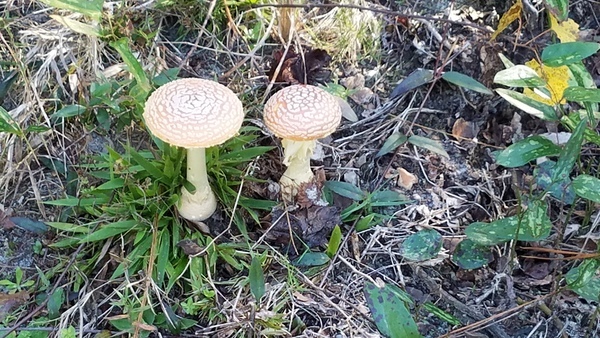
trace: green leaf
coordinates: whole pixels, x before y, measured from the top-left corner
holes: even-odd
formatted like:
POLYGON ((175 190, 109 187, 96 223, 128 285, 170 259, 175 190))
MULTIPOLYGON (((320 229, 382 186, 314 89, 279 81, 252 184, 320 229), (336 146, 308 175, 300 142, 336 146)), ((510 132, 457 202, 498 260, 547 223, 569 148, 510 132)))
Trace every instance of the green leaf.
POLYGON ((384 143, 382 147, 376 155, 375 157, 377 158, 389 153, 393 152, 399 146, 407 141, 407 137, 402 133, 398 132, 395 132, 388 137, 384 143))
POLYGON ((150 92, 152 88, 151 87, 150 82, 141 65, 131 51, 129 47, 129 39, 125 38, 120 39, 115 41, 110 42, 110 46, 114 48, 118 52, 128 68, 130 73, 134 76, 138 85, 144 92, 142 96, 147 96, 150 92))
POLYGON ((591 102, 596 103, 600 102, 600 89, 596 89, 579 87, 569 87, 565 89, 563 94, 564 98, 570 101, 583 102, 591 102))
POLYGON ((547 214, 547 206, 544 201, 533 201, 529 203, 528 208, 522 215, 520 220, 518 216, 512 216, 489 223, 478 222, 470 224, 465 230, 467 237, 479 245, 489 246, 506 242, 517 238, 521 241, 538 241, 548 237, 552 228, 552 224, 547 214))
POLYGON ((378 207, 394 206, 406 204, 411 202, 406 196, 398 192, 391 190, 378 190, 371 195, 371 206, 378 207))
POLYGON ((51 201, 44 201, 44 204, 60 206, 69 207, 76 207, 97 206, 102 205, 108 202, 109 198, 105 196, 99 196, 101 197, 89 198, 82 198, 68 197, 64 199, 55 200, 51 201))
POLYGON ((51 295, 49 295, 48 304, 47 302, 48 316, 51 320, 57 318, 61 315, 60 309, 64 301, 64 290, 62 287, 58 287, 51 295))
POLYGON ((164 278, 167 268, 168 263, 169 265, 170 252, 171 232, 167 229, 163 229, 160 234, 160 241, 157 260, 156 267, 156 281, 159 286, 163 286, 164 278))
POLYGON ((420 147, 442 156, 449 159, 449 156, 439 141, 432 140, 428 138, 416 135, 413 135, 408 138, 408 142, 418 147, 420 147))
POLYGON ((64 107, 53 114, 51 116, 52 119, 67 118, 81 115, 85 113, 87 109, 87 108, 81 105, 75 104, 71 105, 69 105, 64 107))
POLYGON ((428 69, 417 69, 399 83, 394 89, 390 95, 390 99, 401 96, 409 91, 429 82, 433 79, 433 71, 428 69))
MULTIPOLYGON (((581 122, 582 118, 579 112, 575 112, 570 114, 562 116, 561 123, 562 123, 572 129, 576 129, 577 125, 581 122)), ((599 146, 600 146, 600 135, 596 131, 591 129, 588 126, 584 132, 584 139, 589 142, 591 142, 599 146)))
POLYGON ((157 167, 151 162, 149 161, 136 151, 133 148, 127 147, 127 149, 130 153, 131 156, 134 161, 145 169, 154 179, 161 180, 165 178, 164 172, 157 167))
MULTIPOLYGON (((78 337, 76 331, 76 330, 73 326, 69 326, 69 327, 62 329, 59 331, 59 335, 57 335, 61 338, 74 338, 78 337)), ((99 338, 99 334, 94 337, 99 338)))
POLYGON ((0 132, 5 132, 17 135, 18 136, 23 136, 23 133, 21 129, 14 119, 12 117, 4 108, 0 106, 0 132))
POLYGON ((515 91, 499 88, 501 89, 496 89, 497 93, 511 104, 516 107, 531 115, 539 118, 543 120, 552 121, 558 121, 554 108, 548 105, 535 100, 521 93, 515 91))
POLYGON ((442 246, 442 237, 435 229, 425 229, 409 236, 400 246, 400 254, 406 259, 412 261, 422 261, 434 258, 437 256, 442 246))
POLYGON ((328 246, 327 247, 326 254, 331 258, 333 258, 339 249, 340 246, 342 241, 342 235, 340 227, 337 224, 332 231, 328 246))
POLYGON ((86 15, 97 21, 100 21, 102 14, 102 9, 104 2, 103 0, 88 0, 84 1, 78 0, 42 0, 42 2, 52 7, 68 10, 86 15))
POLYGON ((535 159, 545 156, 550 156, 560 154, 561 148, 546 138, 536 135, 524 139, 515 143, 498 153, 496 160, 497 163, 508 168, 515 168, 526 164, 535 159))
POLYGON ((107 224, 104 225, 94 232, 89 234, 81 240, 81 243, 88 242, 92 242, 101 240, 115 236, 133 229, 140 224, 135 220, 126 220, 124 221, 120 221, 107 224))
POLYGON ((383 336, 394 338, 416 338, 421 337, 416 324, 405 304, 387 285, 381 288, 370 282, 366 282, 364 288, 365 297, 375 323, 378 329, 383 336))
POLYGON ((553 180, 553 177, 556 173, 557 168, 555 161, 547 160, 536 167, 534 171, 534 176, 538 189, 546 191, 557 200, 569 205, 573 203, 575 199, 575 192, 571 184, 570 176, 565 178, 565 179, 558 181, 553 180))
MULTIPOLYGON (((595 89, 596 87, 594 80, 592 76, 587 69, 583 62, 579 62, 568 65, 569 69, 577 83, 579 87, 590 88, 595 89)), ((587 102, 583 102, 583 106, 584 105, 588 114, 588 119, 591 121, 593 126, 596 126, 596 120, 594 116, 594 112, 599 112, 599 106, 597 103, 587 102)))
POLYGON ((484 266, 493 260, 493 255, 489 247, 480 245, 468 238, 461 241, 456 247, 451 259, 462 269, 475 269, 484 266))
POLYGON ((469 76, 459 73, 460 72, 448 71, 450 72, 445 72, 442 76, 443 79, 447 81, 455 84, 462 87, 484 94, 489 95, 493 95, 493 92, 476 80, 469 76))
POLYGON ((97 190, 112 190, 121 188, 124 186, 125 180, 122 178, 116 178, 106 182, 95 188, 97 190))
POLYGON ((337 181, 325 181, 325 187, 326 187, 335 193, 341 196, 357 201, 361 201, 366 197, 364 192, 359 188, 350 183, 337 181))
POLYGON ((514 66, 516 65, 509 60, 506 56, 501 53, 498 53, 498 55, 505 68, 515 67, 514 66))
POLYGON ((569 288, 577 293, 584 298, 596 302, 600 301, 600 278, 596 276, 597 271, 600 266, 600 261, 597 259, 586 259, 578 266, 572 269, 565 275, 565 279, 569 288))
POLYGON ((583 174, 578 176, 573 180, 572 185, 574 189, 576 194, 581 197, 600 204, 600 179, 586 174, 583 174))
POLYGON ((552 179, 553 182, 557 182, 562 181, 568 178, 580 153, 586 127, 587 123, 587 119, 582 119, 573 132, 566 145, 562 150, 559 156, 552 179))
POLYGON ((544 2, 546 3, 547 7, 546 7, 551 13, 553 15, 560 21, 566 20, 568 18, 568 14, 569 0, 545 0, 544 2))
POLYGON ((546 85, 546 81, 539 76, 533 69, 525 65, 517 65, 510 68, 500 71, 495 75, 494 79, 494 83, 501 84, 510 87, 540 87, 546 85))
POLYGON ((596 271, 600 268, 600 260, 596 259, 586 259, 577 267, 570 270, 565 276, 565 278, 569 287, 577 288, 582 286, 589 282, 596 275, 596 271))
POLYGON ((77 233, 89 233, 90 229, 86 226, 80 225, 76 225, 71 223, 57 222, 47 222, 46 224, 51 227, 59 230, 77 233))
POLYGON ((572 64, 580 61, 596 53, 600 48, 600 44, 593 42, 567 42, 547 46, 542 52, 541 59, 544 64, 551 67, 557 67, 572 64))
POLYGON ((250 161, 258 157, 275 148, 271 146, 257 146, 254 147, 225 153, 218 158, 222 161, 243 162, 250 161))
POLYGON ((305 267, 320 266, 326 264, 331 260, 327 254, 320 252, 316 252, 308 251, 303 254, 292 262, 293 265, 299 267, 305 267))
POLYGON ((377 224, 379 222, 379 218, 376 219, 377 214, 373 213, 372 213, 363 217, 356 223, 355 230, 358 232, 366 230, 377 224))
POLYGON ((254 256, 251 263, 249 275, 250 283, 250 288, 253 295, 256 301, 259 302, 262 297, 265 293, 265 281, 260 259, 256 256, 254 256))
POLYGON ((25 217, 10 217, 9 219, 16 225, 20 228, 37 234, 44 234, 48 229, 47 225, 43 222, 25 217))

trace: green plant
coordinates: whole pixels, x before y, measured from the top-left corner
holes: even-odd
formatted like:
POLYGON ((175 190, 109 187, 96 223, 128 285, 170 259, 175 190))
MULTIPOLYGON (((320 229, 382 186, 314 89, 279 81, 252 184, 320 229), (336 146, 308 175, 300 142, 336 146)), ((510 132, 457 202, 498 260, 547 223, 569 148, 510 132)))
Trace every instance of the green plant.
POLYGON ((32 280, 23 281, 23 277, 24 277, 22 269, 18 266, 15 270, 15 280, 13 281, 6 279, 0 280, 0 285, 7 289, 9 293, 14 293, 22 291, 34 285, 36 283, 32 280))
MULTIPOLYGON (((515 65, 505 59, 506 70, 496 73, 495 82, 507 86, 523 88, 523 93, 510 89, 498 88, 496 92, 514 106, 542 120, 560 124, 572 133, 564 146, 557 145, 546 138, 536 135, 525 138, 496 153, 496 163, 509 168, 515 168, 544 157, 556 157, 556 161, 549 158, 536 166, 534 176, 537 189, 529 196, 521 196, 522 200, 516 215, 487 223, 479 222, 471 224, 465 230, 470 245, 478 246, 471 256, 464 250, 455 258, 459 265, 473 268, 486 264, 485 247, 513 240, 526 241, 537 241, 547 239, 553 226, 548 214, 549 197, 567 205, 575 204, 577 196, 585 201, 600 202, 600 179, 590 174, 578 174, 572 179, 572 173, 581 159, 581 149, 584 141, 600 145, 600 137, 595 129, 598 123, 598 103, 600 99, 600 89, 596 88, 591 76, 581 61, 600 50, 600 43, 568 42, 550 45, 541 52, 541 63, 532 61, 524 65, 515 65), (586 109, 568 113, 563 108, 565 102, 575 103, 586 109)), ((585 261, 570 271, 566 277, 567 285, 584 297, 598 300, 600 296, 600 278, 593 276, 598 269, 596 257, 585 261)))
POLYGON ((366 192, 351 183, 335 181, 328 181, 324 183, 326 188, 325 192, 326 196, 332 192, 350 199, 354 202, 341 212, 342 222, 356 222, 355 231, 363 231, 377 224, 386 219, 389 219, 391 216, 378 212, 381 208, 397 206, 410 203, 408 199, 400 193, 390 190, 378 190, 371 192, 366 192))

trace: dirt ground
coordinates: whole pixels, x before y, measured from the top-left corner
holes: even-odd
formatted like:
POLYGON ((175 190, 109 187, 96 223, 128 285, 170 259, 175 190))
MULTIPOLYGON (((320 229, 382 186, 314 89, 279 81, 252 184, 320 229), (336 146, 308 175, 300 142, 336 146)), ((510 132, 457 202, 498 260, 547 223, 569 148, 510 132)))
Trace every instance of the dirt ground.
MULTIPOLYGON (((426 337, 441 337, 453 332, 452 337, 600 337, 597 303, 588 302, 567 291, 556 293, 560 276, 573 267, 573 262, 540 260, 518 257, 529 253, 517 242, 515 257, 510 244, 494 247, 492 263, 477 270, 462 270, 449 258, 469 223, 489 221, 516 214, 519 195, 530 190, 533 168, 506 169, 494 163, 491 153, 527 136, 556 130, 510 105, 498 96, 489 97, 440 81, 430 88, 427 84, 393 99, 388 98, 399 82, 419 68, 435 69, 443 60, 450 59, 443 71, 453 70, 471 76, 491 89, 494 74, 503 68, 497 53, 502 53, 516 63, 533 58, 531 51, 522 44, 542 33, 546 18, 541 9, 537 16, 527 12, 518 37, 513 24, 494 42, 489 41, 489 33, 512 2, 485 0, 479 1, 399 1, 351 2, 364 7, 415 14, 425 18, 407 20, 384 13, 372 13, 382 23, 378 38, 379 57, 373 58, 359 55, 355 59, 337 55, 331 44, 326 46, 332 60, 309 80, 313 84, 337 81, 349 88, 361 90, 364 96, 352 96, 347 100, 359 118, 357 122, 344 119, 338 131, 321 143, 321 153, 311 164, 323 170, 327 179, 352 183, 368 191, 383 187, 402 193, 414 203, 382 211, 394 217, 366 231, 355 233, 350 223, 341 227, 344 238, 338 257, 317 274, 298 278, 306 286, 304 295, 295 295, 296 314, 306 325, 303 337, 375 337, 379 335, 367 308, 362 289, 363 282, 379 280, 401 286, 416 302, 413 312, 421 334, 426 337), (438 258, 422 263, 408 263, 399 253, 400 244, 410 235, 422 229, 435 229, 444 236, 444 248, 438 258), (449 158, 409 145, 402 145, 396 152, 379 157, 375 156, 388 137, 396 130, 440 141, 449 158), (466 324, 477 323, 472 328, 462 331, 422 308, 429 301, 466 324), (397 172, 401 169, 416 176, 417 182, 409 190, 400 186, 397 172), (457 123, 469 129, 464 140, 455 137, 457 123)), ((0 197, 0 210, 9 215, 46 221, 64 221, 58 208, 40 203, 61 197, 67 184, 67 178, 44 165, 36 157, 60 159, 66 163, 74 163, 104 151, 132 134, 144 145, 148 140, 143 129, 133 127, 126 136, 80 131, 81 124, 74 124, 61 131, 72 142, 65 144, 64 139, 32 140, 30 151, 18 149, 18 158, 5 157, 2 162, 5 170, 0 197)), ((5 227, 0 232, 0 279, 13 279, 15 266, 33 274, 37 266, 44 271, 57 263, 59 254, 43 245, 56 241, 53 234, 39 235, 21 227, 5 227), (44 247, 36 251, 36 242, 44 247)), ((219 78, 243 58, 185 45, 170 46, 164 43, 166 68, 183 66, 181 77, 219 78)), ((221 80, 258 97, 265 95, 268 82, 266 75, 274 62, 273 53, 282 47, 275 39, 271 39, 256 53, 257 57, 221 80)), ((589 41, 598 41, 600 2, 584 0, 571 3, 571 16, 587 32, 589 41)), ((47 13, 28 3, 16 1, 3 10, 28 19, 12 31, 24 42, 36 43, 36 37, 23 32, 26 24, 46 24, 47 13)), ((275 183, 283 168, 274 162, 280 153, 276 150, 258 160, 256 177, 275 183)), ((22 105, 24 96, 10 93, 3 97, 3 107, 10 112, 22 105)), ((171 28, 162 30, 160 39, 175 41, 180 23, 172 16, 171 28)), ((253 225, 251 238, 259 238, 268 227, 272 215, 263 213, 264 225, 253 225)), ((228 331, 206 328, 187 333, 209 336, 226 336, 228 331)), ((569 212, 556 202, 551 208, 550 219, 559 220, 569 212)), ((587 65, 600 86, 599 58, 592 57, 587 65)), ((249 109, 249 123, 260 126, 260 108, 259 104, 249 109)), ((307 51, 322 47, 312 45, 308 34, 299 36, 298 43, 307 51)), ((25 147, 19 142, 5 137, 6 142, 0 146, 6 155, 10 146, 25 147)), ((271 198, 266 185, 253 190, 257 197, 271 198)), ((279 145, 266 133, 260 140, 261 145, 279 145)), ((274 276, 285 276, 287 268, 273 264, 274 276)), ((100 63, 107 67, 114 63, 115 55, 106 55, 100 63)), ((339 197, 333 205, 341 209, 350 203, 339 197)), ((320 8, 310 16, 326 15, 332 8, 320 8)), ((558 234, 554 232, 546 243, 533 243, 539 246, 557 241, 558 234)), ((547 37, 534 40, 533 47, 540 49, 547 37)), ((578 246, 580 240, 573 236, 565 245, 578 246)), ((221 218, 222 225, 212 228, 217 234, 229 221, 221 218)), ((223 296, 235 299, 236 295, 223 288, 223 296)), ((43 81, 52 82, 55 75, 50 74, 43 81)), ((269 286, 276 288, 278 284, 275 277, 269 286)), ((79 51, 86 46, 66 46, 79 51)), ((196 43, 191 33, 185 40, 196 43)), ((99 326, 93 329, 111 329, 99 326)))

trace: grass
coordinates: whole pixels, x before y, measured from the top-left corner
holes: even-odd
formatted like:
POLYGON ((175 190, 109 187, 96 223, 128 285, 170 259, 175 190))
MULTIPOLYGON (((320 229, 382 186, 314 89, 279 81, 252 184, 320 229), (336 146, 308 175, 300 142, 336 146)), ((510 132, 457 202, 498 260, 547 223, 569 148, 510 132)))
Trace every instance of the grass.
MULTIPOLYGON (((564 148, 539 141, 545 148, 532 151, 527 138, 498 153, 495 162, 508 168, 523 167, 543 154, 557 160, 554 167, 537 166, 535 187, 507 202, 490 191, 484 200, 482 191, 504 185, 502 176, 479 180, 459 193, 440 182, 460 174, 448 168, 442 178, 434 175, 438 167, 456 165, 457 148, 423 133, 432 131, 409 121, 412 114, 440 111, 414 106, 419 94, 407 94, 398 115, 393 104, 381 105, 374 114, 385 118, 347 122, 332 141, 323 140, 325 155, 319 160, 327 177, 323 191, 324 199, 337 207, 340 220, 325 236, 327 244, 315 249, 299 239, 289 248, 268 236, 285 237, 298 212, 277 202, 276 180, 282 171, 279 144, 261 125, 261 106, 272 88, 265 77, 268 55, 281 46, 268 36, 279 15, 274 8, 252 8, 248 2, 199 2, 178 0, 161 2, 147 11, 142 5, 116 5, 111 16, 98 8, 98 1, 64 11, 33 1, 25 16, 16 6, 5 9, 1 23, 0 55, 3 59, 0 92, 6 110, 0 110, 3 164, 4 209, 16 195, 27 202, 13 204, 22 214, 36 210, 49 228, 35 247, 38 265, 34 269, 16 268, 14 275, 0 280, 7 293, 0 300, 1 327, 23 326, 9 337, 44 337, 56 329, 65 337, 108 333, 145 337, 154 334, 240 337, 348 334, 418 336, 416 322, 435 326, 440 335, 461 324, 458 300, 438 290, 436 282, 444 272, 427 270, 426 264, 439 266, 448 256, 447 243, 460 238, 448 267, 489 269, 492 247, 513 259, 518 253, 517 240, 548 244, 554 222, 564 235, 568 221, 580 221, 576 213, 586 211, 581 226, 583 231, 596 231, 591 219, 598 196, 590 187, 599 185, 589 158, 583 155, 582 140, 598 144, 598 133, 579 116, 563 111, 562 127, 574 135, 564 148), (179 218, 175 208, 184 179, 185 152, 149 136, 141 118, 145 100, 153 89, 180 76, 198 76, 228 82, 243 101, 248 115, 240 134, 221 146, 207 149, 209 175, 220 206, 218 213, 204 223, 192 224, 179 218), (424 177, 430 189, 404 191, 395 187, 398 177, 387 173, 400 167, 424 177), (47 16, 50 12, 80 22, 77 33, 47 16), (425 284, 440 303, 417 297, 419 284, 425 284), (568 187, 574 188, 572 207, 562 206, 568 187), (504 215, 507 204, 518 209, 516 214, 504 215), (572 186, 558 179, 574 175, 572 186), (472 220, 483 209, 486 216, 472 220), (380 311, 391 320, 381 321, 380 311), (425 269, 437 277, 423 276, 425 269)), ((295 10, 299 21, 292 43, 326 49, 333 57, 333 67, 387 62, 379 42, 383 30, 381 17, 363 9, 335 8, 325 12, 295 10)), ((564 284, 539 296, 540 303, 567 288, 590 300, 597 292, 597 256, 578 256, 580 264, 563 264, 555 281, 564 284)), ((488 93, 487 87, 451 72, 444 76, 436 70, 429 91, 453 85, 488 93)), ((525 100, 525 112, 541 111, 544 118, 555 109, 534 104, 513 93, 498 91, 525 100)), ((581 101, 582 92, 572 94, 573 101, 581 101)), ((563 238, 557 238, 554 250, 560 250, 563 238)), ((364 1, 352 1, 355 6, 368 6, 364 1)), ((69 1, 52 3, 60 9, 69 1)), ((469 293, 464 300, 481 296, 469 293)), ((31 223, 18 223, 31 230, 31 223)))

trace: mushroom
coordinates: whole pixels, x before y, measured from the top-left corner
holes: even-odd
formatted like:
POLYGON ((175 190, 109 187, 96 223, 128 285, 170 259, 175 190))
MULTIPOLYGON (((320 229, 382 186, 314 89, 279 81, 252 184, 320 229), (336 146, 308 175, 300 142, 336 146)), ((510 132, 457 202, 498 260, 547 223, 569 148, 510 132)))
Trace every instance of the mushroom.
POLYGON ((216 209, 217 200, 209 185, 206 168, 205 148, 221 144, 238 133, 244 118, 242 103, 230 89, 216 82, 194 78, 187 78, 173 81, 162 86, 152 93, 146 103, 143 116, 148 129, 159 139, 172 145, 187 149, 187 180, 196 188, 194 193, 189 192, 186 188, 182 187, 181 196, 178 206, 179 214, 189 221, 201 221, 210 217, 216 209))
POLYGON ((268 129, 281 139, 284 150, 284 158, 283 162, 287 168, 280 180, 283 198, 288 201, 292 201, 301 184, 310 182, 314 176, 310 167, 310 158, 316 145, 316 140, 327 136, 334 132, 340 123, 342 114, 340 106, 334 96, 317 87, 309 85, 294 85, 285 88, 274 94, 267 102, 264 107, 263 118, 268 129))

